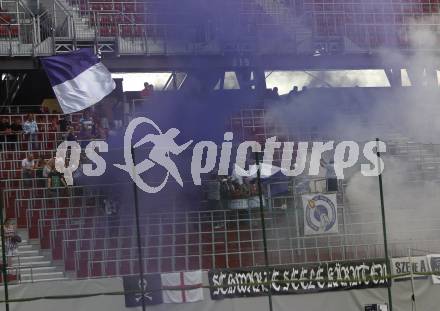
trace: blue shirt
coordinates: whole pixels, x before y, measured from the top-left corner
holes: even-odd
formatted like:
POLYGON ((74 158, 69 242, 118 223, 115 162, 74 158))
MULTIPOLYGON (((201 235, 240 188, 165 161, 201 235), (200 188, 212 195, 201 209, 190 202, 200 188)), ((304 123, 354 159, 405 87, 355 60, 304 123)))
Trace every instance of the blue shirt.
POLYGON ((33 134, 37 132, 38 132, 38 127, 36 122, 34 121, 28 122, 30 121, 26 121, 23 125, 23 130, 25 134, 33 134))

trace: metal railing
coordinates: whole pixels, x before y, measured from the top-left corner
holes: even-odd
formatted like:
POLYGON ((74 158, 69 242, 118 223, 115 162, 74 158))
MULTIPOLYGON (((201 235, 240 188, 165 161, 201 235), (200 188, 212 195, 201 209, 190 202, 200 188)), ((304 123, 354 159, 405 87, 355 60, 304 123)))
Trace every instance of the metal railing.
POLYGON ((13 258, 17 258, 18 262, 15 266, 7 267, 6 271, 7 269, 8 278, 10 278, 8 283, 12 284, 33 283, 37 281, 36 275, 38 272, 38 268, 32 265, 28 265, 24 264, 21 263, 20 256, 13 256, 13 258), (24 279, 24 273, 28 276, 24 279))
POLYGON ((2 12, 2 16, 0 16, 0 55, 6 55, 10 56, 15 55, 19 56, 34 55, 35 48, 38 41, 36 35, 36 20, 34 14, 21 1, 3 0, 1 4, 2 8, 7 12, 2 12))
POLYGON ((40 105, 7 105, 1 107, 1 113, 4 114, 4 113, 17 115, 18 114, 32 113, 37 114, 48 114, 41 111, 42 106, 40 105))
MULTIPOLYGON (((280 52, 281 48, 284 52, 312 53, 317 49, 327 53, 356 52, 376 51, 378 47, 383 45, 403 49, 409 48, 405 42, 407 29, 411 22, 403 19, 403 14, 389 12, 390 17, 401 17, 402 21, 397 24, 389 24, 385 21, 352 23, 330 20, 319 21, 322 14, 309 9, 297 16, 297 12, 291 8, 272 1, 254 0, 256 2, 234 3, 224 6, 235 13, 234 17, 213 16, 210 20, 199 25, 168 22, 181 19, 192 20, 181 16, 190 13, 171 9, 154 11, 153 5, 158 1, 88 1, 76 0, 68 1, 67 5, 57 0, 53 0, 53 6, 41 12, 42 5, 36 5, 41 10, 36 14, 20 1, 10 0, 3 0, 2 4, 11 18, 0 23, 0 44, 0 55, 40 56, 71 51, 78 47, 78 40, 82 41, 81 46, 87 45, 103 52, 114 52, 118 54, 208 54, 238 51, 280 52), (372 24, 374 27, 383 26, 386 35, 382 36, 369 28, 372 24), (226 29, 233 27, 244 32, 239 35, 226 29), (271 36, 271 34, 286 33, 286 37, 271 36), (321 35, 320 28, 325 28, 329 32, 321 35), (271 51, 271 39, 276 46, 271 51), (283 40, 292 41, 282 45, 283 40), (313 29, 307 31, 310 23, 313 29), (400 39, 396 39, 398 34, 402 34, 400 39), (164 18, 167 14, 172 17, 164 18), (314 43, 304 44, 309 41, 314 43)), ((343 10, 335 11, 329 10, 325 16, 333 16, 336 20, 336 15, 347 14, 343 10)), ((422 24, 427 27, 438 26, 428 21, 422 24)), ((414 46, 410 49, 426 49, 426 46, 414 46)), ((423 16, 424 12, 413 12, 413 14, 423 16)), ((360 12, 361 17, 369 14, 360 12)))
MULTIPOLYGON (((145 251, 145 258, 148 262, 157 261, 158 265, 157 270, 146 268, 150 272, 177 271, 188 269, 205 269, 223 267, 231 268, 263 265, 259 258, 262 251, 261 227, 257 213, 250 212, 245 215, 238 211, 214 211, 179 213, 173 215, 155 214, 143 218, 142 233, 143 247, 145 251), (222 222, 222 228, 216 228, 215 222, 222 222)), ((349 232, 329 235, 313 236, 304 236, 300 231, 298 210, 291 209, 287 211, 268 211, 266 216, 269 247, 273 266, 297 262, 306 263, 383 257, 383 245, 379 221, 356 224, 357 231, 362 224, 368 228, 362 232, 349 232)), ((82 270, 82 277, 105 276, 101 273, 106 265, 117 263, 123 264, 136 259, 134 229, 128 225, 107 227, 102 223, 99 227, 90 226, 88 232, 81 232, 85 228, 56 229, 51 232, 59 232, 62 236, 63 258, 70 260, 69 268, 84 269, 84 265, 88 265, 86 276, 82 270), (101 259, 95 259, 98 253, 101 259)), ((434 231, 421 228, 425 220, 418 219, 420 226, 412 228, 401 228, 389 242, 394 257, 405 256, 407 248, 422 244, 427 249, 437 249, 440 244, 438 237, 439 230, 434 231)))
MULTIPOLYGON (((35 134, 37 138, 34 140, 27 139, 26 134, 18 133, 17 135, 16 133, 8 134, 6 140, 10 139, 8 136, 16 136, 11 141, 1 142, 0 141, 0 145, 3 151, 18 154, 22 153, 22 161, 28 153, 32 153, 35 157, 41 154, 41 153, 45 154, 49 151, 56 151, 57 145, 65 140, 67 132, 63 135, 57 136, 51 136, 49 131, 49 133, 39 134, 35 134), (53 138, 46 138, 48 137, 55 137, 53 138), (13 141, 14 140, 20 140, 18 141, 13 141)), ((81 145, 89 143, 91 141, 99 141, 104 139, 93 137, 89 139, 78 139, 75 141, 81 145)), ((15 159, 16 162, 20 159, 15 159)), ((4 169, 7 170, 13 170, 11 169, 4 169)), ((0 160, 0 166, 2 161, 0 160)))

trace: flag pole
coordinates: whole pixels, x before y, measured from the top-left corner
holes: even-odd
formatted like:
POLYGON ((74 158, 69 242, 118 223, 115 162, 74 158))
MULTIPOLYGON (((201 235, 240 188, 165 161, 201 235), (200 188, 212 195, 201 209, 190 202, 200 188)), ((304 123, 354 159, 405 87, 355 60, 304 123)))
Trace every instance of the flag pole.
POLYGON ((269 311, 273 311, 272 294, 272 275, 269 270, 269 260, 267 242, 264 210, 263 203, 263 199, 261 183, 261 177, 260 160, 259 156, 261 152, 255 152, 255 157, 257 169, 257 182, 258 186, 259 204, 260 215, 262 230, 263 242, 264 252, 265 264, 266 272, 269 273, 269 286, 268 293, 269 311))
POLYGON ((5 311, 9 311, 10 306, 9 305, 9 295, 8 282, 7 263, 8 265, 6 254, 5 240, 4 223, 4 217, 3 212, 5 211, 4 207, 3 194, 3 190, 0 189, 0 227, 1 235, 2 257, 2 270, 4 289, 5 311))
MULTIPOLYGON (((388 250, 387 232, 386 227, 386 219, 384 203, 383 185, 381 168, 380 165, 381 164, 380 157, 381 157, 379 149, 379 138, 376 137, 377 147, 376 153, 378 158, 378 167, 379 177, 378 175, 379 185, 380 196, 381 210, 382 221, 383 233, 384 246, 385 258, 386 262, 387 274, 390 275, 391 273, 391 268, 389 255, 388 250)), ((391 287, 392 281, 391 277, 387 277, 387 282, 388 282, 387 286, 388 294, 389 307, 389 311, 393 311, 392 294, 391 287)))
POLYGON ((408 248, 408 252, 410 268, 411 275, 411 284, 412 294, 411 298, 413 307, 413 311, 417 311, 416 298, 415 293, 414 276, 413 265, 412 256, 412 252, 411 248, 408 248))
MULTIPOLYGON (((138 193, 136 183, 133 181, 134 199, 135 214, 136 222, 136 227, 137 243, 138 253, 139 275, 140 279, 141 293, 142 311, 146 311, 145 292, 144 276, 143 261, 143 257, 140 228, 139 215, 138 193)), ((133 146, 131 148, 131 152, 133 163, 135 163, 135 154, 133 146)), ((133 171, 133 176, 137 176, 135 170, 135 166, 133 165, 132 169, 133 171)))

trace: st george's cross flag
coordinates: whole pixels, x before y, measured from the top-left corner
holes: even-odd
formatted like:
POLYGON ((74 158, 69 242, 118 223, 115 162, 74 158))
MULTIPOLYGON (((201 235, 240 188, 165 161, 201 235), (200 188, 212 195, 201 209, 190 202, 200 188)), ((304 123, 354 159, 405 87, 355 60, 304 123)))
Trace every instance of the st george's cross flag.
POLYGON ((202 280, 202 271, 198 271, 182 272, 161 274, 163 294, 162 292, 163 302, 166 303, 178 303, 195 302, 200 301, 204 299, 203 293, 202 280))
POLYGON ((142 299, 144 299, 146 305, 155 305, 165 303, 189 303, 204 300, 203 289, 202 271, 185 272, 158 274, 149 274, 144 276, 143 284, 144 288, 144 295, 142 295, 142 285, 139 276, 127 276, 123 277, 123 282, 125 301, 125 306, 128 308, 142 306, 142 299))
POLYGON ((66 115, 75 112, 80 111, 93 105, 101 100, 115 89, 116 85, 109 71, 100 61, 91 49, 80 49, 73 52, 49 57, 42 58, 41 61, 61 108, 66 115))

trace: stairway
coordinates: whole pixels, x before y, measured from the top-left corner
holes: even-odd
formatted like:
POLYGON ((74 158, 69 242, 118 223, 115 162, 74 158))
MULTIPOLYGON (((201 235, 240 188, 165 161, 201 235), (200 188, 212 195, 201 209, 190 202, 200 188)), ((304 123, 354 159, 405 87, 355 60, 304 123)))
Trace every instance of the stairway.
MULTIPOLYGON (((70 5, 67 0, 56 0, 55 14, 60 15, 57 19, 62 21, 68 15, 72 17, 75 34, 77 40, 90 40, 95 38, 95 29, 89 25, 90 20, 86 17, 81 16, 79 11, 79 7, 70 5)), ((53 13, 53 0, 41 0, 41 4, 53 13)))
MULTIPOLYGON (((307 26, 303 17, 296 17, 292 9, 279 0, 255 0, 255 1, 265 13, 270 15, 275 23, 281 27, 282 31, 286 38, 281 38, 281 42, 278 43, 276 48, 280 51, 290 51, 294 50, 298 53, 305 53, 310 52, 312 48, 313 34, 312 29, 307 26), (286 44, 291 41, 294 45, 286 44)), ((269 51, 271 50, 269 46, 269 51)))
POLYGON ((16 272, 18 271, 20 283, 29 283, 47 281, 66 280, 63 266, 57 266, 52 261, 50 252, 42 251, 38 240, 27 240, 27 230, 18 230, 18 235, 22 236, 22 241, 18 247, 17 256, 12 259, 12 266, 16 272))
POLYGON ((76 39, 91 39, 95 38, 95 29, 89 26, 90 19, 86 17, 81 16, 79 9, 79 7, 73 6, 69 4, 66 0, 58 0, 59 3, 65 8, 69 10, 73 19, 75 30, 76 35, 76 39))

